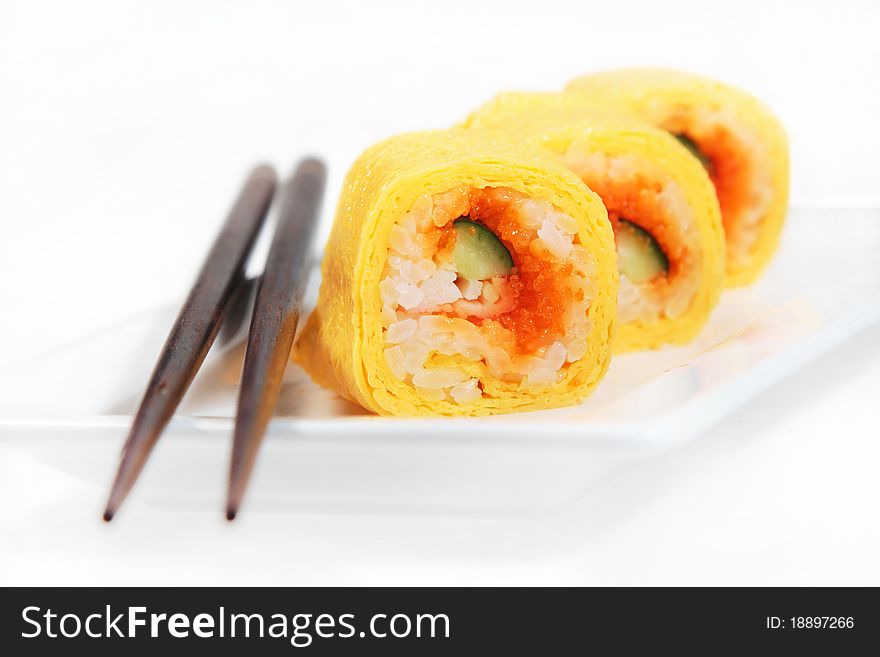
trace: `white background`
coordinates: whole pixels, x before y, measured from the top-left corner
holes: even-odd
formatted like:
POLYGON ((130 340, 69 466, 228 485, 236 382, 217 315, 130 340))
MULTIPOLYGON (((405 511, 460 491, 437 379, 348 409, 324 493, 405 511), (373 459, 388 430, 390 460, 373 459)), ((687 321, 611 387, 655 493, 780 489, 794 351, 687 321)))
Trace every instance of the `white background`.
MULTIPOLYGON (((265 159, 286 172, 302 154, 315 153, 327 159, 331 170, 324 230, 345 169, 362 148, 393 132, 450 125, 499 90, 554 90, 577 74, 603 68, 645 64, 687 68, 748 88, 775 109, 789 130, 793 150, 792 204, 880 206, 880 12, 873 2, 636 2, 259 2, 154 2, 3 2, 0 15, 0 366, 16 363, 183 295, 247 167, 265 159)), ((277 568, 279 583, 880 583, 876 408, 880 385, 880 332, 871 329, 753 404, 688 448, 629 471, 588 495, 561 518, 536 518, 490 552, 469 541, 487 528, 443 520, 444 549, 399 550, 399 536, 421 531, 427 519, 392 521, 368 548, 336 549, 302 567, 277 568)), ((224 581, 188 568, 173 553, 152 558, 151 567, 175 581, 224 581)), ((72 573, 59 549, 45 573, 53 581, 98 581, 99 576, 72 573)), ((25 525, 6 520, 4 551, 25 525)), ((40 572, 29 571, 15 581, 40 582, 40 572)), ((248 582, 245 568, 230 576, 230 581, 248 582)), ((272 563, 254 567, 264 582, 272 563)))

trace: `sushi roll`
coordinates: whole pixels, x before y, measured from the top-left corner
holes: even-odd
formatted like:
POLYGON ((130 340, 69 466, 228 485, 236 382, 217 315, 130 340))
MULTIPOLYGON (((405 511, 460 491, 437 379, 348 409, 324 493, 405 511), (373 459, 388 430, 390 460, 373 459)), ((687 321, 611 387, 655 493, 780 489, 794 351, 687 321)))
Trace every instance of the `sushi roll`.
POLYGON ((589 394, 603 376, 609 363, 618 283, 611 226, 601 200, 574 175, 550 157, 481 131, 455 129, 396 136, 369 149, 355 162, 346 178, 322 264, 322 281, 317 304, 295 346, 294 357, 315 381, 368 409, 382 415, 482 415, 549 408, 577 403, 589 394))
POLYGON ((618 305, 618 328, 613 346, 616 353, 687 343, 701 330, 720 297, 724 275, 724 238, 718 203, 708 174, 698 161, 677 140, 634 115, 630 117, 595 104, 578 95, 555 93, 509 93, 500 95, 473 113, 465 122, 465 127, 499 130, 526 145, 539 147, 553 154, 604 200, 615 235, 620 282, 618 305))
POLYGON ((683 72, 660 69, 627 69, 588 75, 574 80, 568 86, 569 92, 586 94, 593 100, 635 111, 655 125, 673 134, 703 162, 715 186, 720 205, 727 241, 726 285, 731 286, 745 285, 754 281, 768 264, 777 248, 786 212, 789 187, 789 155, 786 135, 780 123, 767 107, 743 91, 710 79, 683 72))

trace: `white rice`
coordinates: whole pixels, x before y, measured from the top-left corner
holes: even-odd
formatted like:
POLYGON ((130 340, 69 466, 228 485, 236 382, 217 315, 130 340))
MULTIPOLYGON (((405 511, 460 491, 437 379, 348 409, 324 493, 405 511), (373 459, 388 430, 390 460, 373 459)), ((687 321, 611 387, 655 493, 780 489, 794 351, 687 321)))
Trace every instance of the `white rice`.
POLYGON ((513 340, 512 334, 497 321, 487 317, 481 325, 465 318, 474 309, 504 309, 511 300, 505 293, 506 278, 472 281, 458 277, 449 251, 439 252, 428 236, 431 232, 468 213, 470 208, 466 190, 452 190, 443 194, 422 196, 409 212, 396 222, 389 237, 389 248, 380 288, 386 364, 395 377, 412 386, 427 399, 451 401, 463 405, 472 404, 483 396, 482 381, 459 367, 429 363, 434 355, 452 356, 479 364, 493 376, 505 381, 527 385, 553 385, 563 376, 565 365, 581 359, 585 353, 590 324, 588 309, 594 294, 591 281, 594 270, 593 258, 577 239, 577 222, 548 203, 516 194, 512 205, 523 227, 534 234, 528 248, 534 253, 544 249, 562 263, 571 264, 573 272, 570 284, 584 292, 582 300, 570 302, 564 318, 565 334, 530 355, 510 353, 507 347, 513 340))

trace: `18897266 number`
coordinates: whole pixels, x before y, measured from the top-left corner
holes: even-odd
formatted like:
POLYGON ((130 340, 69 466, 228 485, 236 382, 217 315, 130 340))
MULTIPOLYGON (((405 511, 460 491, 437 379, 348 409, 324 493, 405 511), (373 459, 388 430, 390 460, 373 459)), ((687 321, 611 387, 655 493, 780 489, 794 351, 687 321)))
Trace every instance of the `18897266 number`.
POLYGON ((766 629, 852 629, 854 626, 854 617, 850 616, 795 616, 784 618, 769 615, 766 619, 766 629))

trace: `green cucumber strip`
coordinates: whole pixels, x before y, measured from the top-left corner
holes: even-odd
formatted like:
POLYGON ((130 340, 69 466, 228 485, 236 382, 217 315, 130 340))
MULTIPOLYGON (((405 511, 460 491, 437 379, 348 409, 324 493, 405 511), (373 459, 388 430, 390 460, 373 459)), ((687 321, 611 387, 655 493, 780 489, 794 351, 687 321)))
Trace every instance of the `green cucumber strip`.
POLYGON ((617 231, 615 235, 618 267, 620 273, 634 283, 638 284, 647 282, 662 274, 667 274, 669 270, 669 263, 665 254, 655 239, 646 231, 632 222, 622 219, 618 223, 617 231))
POLYGON ((497 276, 508 275, 513 267, 513 260, 509 251, 494 233, 484 225, 474 221, 467 217, 463 217, 454 221, 454 228, 456 232, 456 240, 453 252, 453 258, 458 275, 469 280, 487 280, 497 276))
POLYGON ((703 166, 710 174, 714 172, 714 166, 712 162, 689 137, 683 134, 673 134, 673 135, 690 153, 700 161, 703 166))

